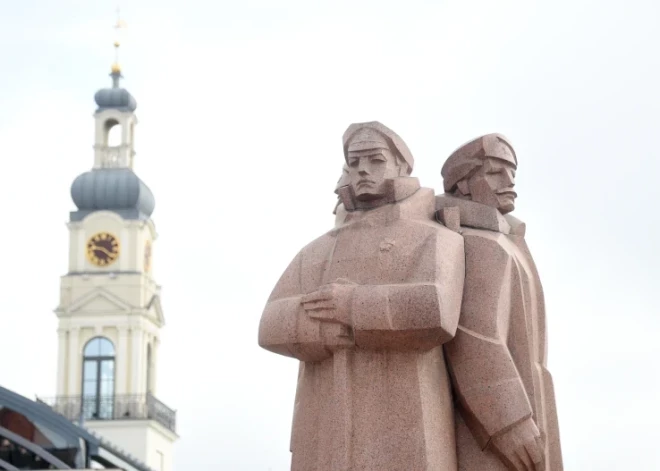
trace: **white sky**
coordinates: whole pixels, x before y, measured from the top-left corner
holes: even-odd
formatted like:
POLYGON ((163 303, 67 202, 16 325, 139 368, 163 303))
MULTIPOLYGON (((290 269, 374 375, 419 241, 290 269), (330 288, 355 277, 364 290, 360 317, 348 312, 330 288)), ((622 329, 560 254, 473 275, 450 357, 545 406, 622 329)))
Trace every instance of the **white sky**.
MULTIPOLYGON (((517 216, 527 222, 528 241, 542 276, 548 307, 550 367, 555 380, 566 470, 659 470, 660 322, 656 291, 660 286, 660 217, 655 205, 659 197, 660 75, 660 3, 653 1, 412 1, 206 1, 130 0, 121 5, 128 28, 122 56, 126 86, 138 100, 136 171, 156 195, 155 221, 160 237, 154 249, 155 276, 162 286, 166 323, 159 362, 158 397, 178 411, 177 470, 285 470, 298 362, 258 349, 257 328, 263 305, 280 274, 301 247, 333 226, 334 188, 342 167, 341 135, 349 123, 377 119, 401 134, 416 158, 415 173, 426 187, 441 188, 440 167, 453 148, 486 132, 502 132, 512 140, 519 156, 517 216)), ((60 277, 67 269, 69 188, 75 176, 92 167, 94 91, 108 85, 115 3, 110 0, 0 0, 0 42, 3 46, 0 80, 0 148, 6 164, 0 172, 0 208, 3 213, 0 332, 1 384, 29 397, 54 394, 56 359, 56 307, 60 277)))

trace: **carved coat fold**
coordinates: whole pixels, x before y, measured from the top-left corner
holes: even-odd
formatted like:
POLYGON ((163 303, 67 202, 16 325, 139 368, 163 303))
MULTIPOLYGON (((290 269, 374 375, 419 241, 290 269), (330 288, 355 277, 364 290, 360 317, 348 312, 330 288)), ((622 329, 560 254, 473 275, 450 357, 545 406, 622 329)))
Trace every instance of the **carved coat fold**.
POLYGON ((433 221, 434 199, 432 190, 419 189, 415 194, 401 201, 368 211, 350 211, 343 224, 311 243, 298 254, 282 276, 265 307, 260 326, 259 344, 266 349, 301 360, 291 442, 293 471, 377 470, 382 471, 451 471, 456 469, 453 405, 442 345, 453 338, 456 331, 463 289, 464 257, 462 237, 433 221), (347 279, 356 284, 351 303, 352 329, 310 319, 300 304, 300 297, 340 278, 347 279))
MULTIPOLYGON (((445 346, 445 350, 458 406, 456 422, 458 469, 462 471, 484 470, 493 471, 507 469, 489 450, 484 451, 492 437, 507 430, 524 419, 533 417, 545 442, 546 471, 559 471, 563 470, 553 383, 547 367, 547 342, 544 297, 537 270, 524 238, 524 225, 511 216, 502 216, 492 207, 491 218, 471 218, 476 212, 472 206, 479 204, 460 200, 462 224, 472 225, 462 228, 465 243, 466 265, 465 289, 458 330, 455 338, 445 346)), ((454 198, 440 197, 437 204, 447 206, 457 203, 454 198)))

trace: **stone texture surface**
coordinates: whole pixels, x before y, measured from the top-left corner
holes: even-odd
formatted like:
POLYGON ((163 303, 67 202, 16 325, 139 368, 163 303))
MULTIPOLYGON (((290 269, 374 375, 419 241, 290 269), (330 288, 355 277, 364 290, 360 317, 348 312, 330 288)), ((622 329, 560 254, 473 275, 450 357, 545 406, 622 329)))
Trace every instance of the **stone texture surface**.
POLYGON ((517 157, 509 140, 501 134, 490 134, 478 138, 462 146, 449 156, 442 170, 443 181, 445 191, 460 197, 468 198, 475 202, 496 208, 503 214, 513 211, 515 207, 514 202, 517 195, 513 189, 517 164, 517 157))
POLYGON ((377 122, 351 126, 345 136, 345 154, 349 167, 349 184, 338 191, 347 213, 342 224, 304 247, 281 277, 264 310, 259 331, 260 346, 301 360, 291 444, 293 470, 307 471, 362 470, 433 470, 456 469, 453 405, 442 345, 455 335, 463 289, 464 259, 462 236, 434 222, 434 190, 420 188, 417 180, 408 176, 413 158, 399 137, 377 122))
MULTIPOLYGON (((553 383, 547 367, 547 342, 544 297, 538 272, 525 240, 525 225, 509 214, 503 215, 514 203, 511 199, 503 212, 501 199, 477 202, 460 190, 461 180, 448 183, 445 179, 445 190, 453 190, 453 195, 441 195, 436 198, 436 208, 444 214, 448 208, 458 208, 465 245, 466 267, 464 293, 458 330, 454 339, 444 346, 457 402, 456 433, 458 470, 544 470, 558 471, 563 469, 553 383)), ((485 151, 482 142, 490 140, 484 137, 476 140, 454 153, 443 169, 443 175, 463 174, 463 181, 478 178, 484 179, 483 168, 498 168, 488 162, 495 160, 505 164, 500 167, 506 178, 488 181, 488 190, 496 196, 503 189, 513 189, 517 161, 511 157, 510 143, 485 151), (465 173, 468 164, 473 167, 465 173)))
POLYGON ((303 248, 282 275, 267 302, 259 326, 259 344, 270 351, 300 360, 291 442, 292 471, 398 470, 419 471, 562 470, 552 379, 546 365, 545 311, 539 277, 524 239, 525 225, 510 215, 515 199, 513 188, 517 159, 509 142, 497 134, 480 138, 455 152, 443 169, 448 194, 437 196, 412 177, 413 155, 400 137, 378 122, 349 125, 342 141, 346 163, 336 188, 335 227, 303 248))

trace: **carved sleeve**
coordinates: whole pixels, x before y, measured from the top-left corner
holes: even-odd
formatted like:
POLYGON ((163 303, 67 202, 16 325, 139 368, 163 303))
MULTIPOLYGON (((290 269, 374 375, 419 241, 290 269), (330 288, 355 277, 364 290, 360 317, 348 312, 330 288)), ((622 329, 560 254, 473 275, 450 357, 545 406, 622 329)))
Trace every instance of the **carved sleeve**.
POLYGON ((319 322, 312 319, 305 313, 300 301, 302 294, 300 279, 302 256, 299 252, 281 277, 273 291, 267 303, 261 318, 259 329, 259 345, 266 349, 279 354, 296 358, 302 361, 320 361, 329 357, 332 353, 323 345, 319 322))
POLYGON ((417 262, 412 265, 410 277, 413 281, 408 283, 360 286, 355 289, 351 306, 354 336, 356 345, 363 348, 377 349, 426 350, 440 345, 453 338, 457 327, 463 288, 464 270, 463 238, 443 227, 441 231, 428 239, 415 255, 417 262))
POLYGON ((479 444, 485 449, 491 437, 532 416, 532 409, 523 384, 506 343, 506 327, 509 320, 513 282, 519 282, 515 273, 516 269, 509 255, 499 245, 497 241, 477 236, 465 236, 466 258, 466 280, 459 327, 454 339, 445 346, 452 381, 463 416, 479 444))

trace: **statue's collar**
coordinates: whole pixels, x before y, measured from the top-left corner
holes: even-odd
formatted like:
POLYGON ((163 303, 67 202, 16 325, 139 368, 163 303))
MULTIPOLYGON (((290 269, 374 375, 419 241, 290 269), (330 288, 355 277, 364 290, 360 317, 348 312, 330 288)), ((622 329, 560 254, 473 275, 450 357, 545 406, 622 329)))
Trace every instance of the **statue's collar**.
POLYGON ((398 219, 421 219, 432 220, 434 211, 434 194, 433 189, 421 188, 418 179, 413 177, 398 177, 391 180, 390 187, 386 197, 386 203, 373 208, 365 208, 362 202, 354 200, 350 187, 346 186, 340 188, 338 192, 341 200, 347 212, 343 222, 345 224, 361 221, 377 224, 398 219))
POLYGON ((519 235, 524 237, 525 233, 525 224, 510 214, 503 215, 495 208, 469 200, 455 197, 447 194, 443 194, 435 197, 435 209, 438 211, 448 208, 457 207, 460 213, 460 226, 493 231, 505 234, 519 235))

